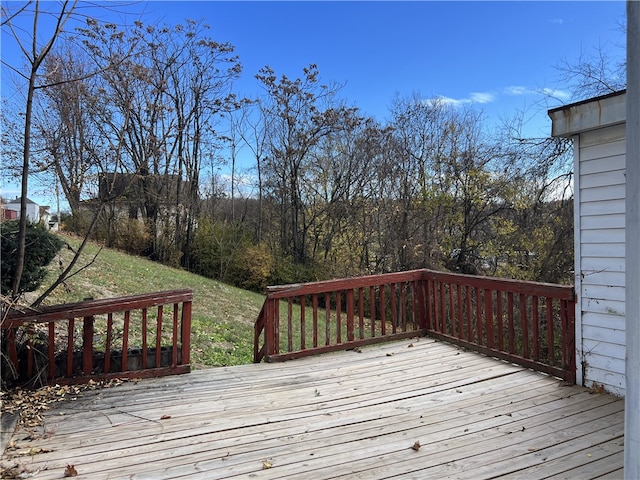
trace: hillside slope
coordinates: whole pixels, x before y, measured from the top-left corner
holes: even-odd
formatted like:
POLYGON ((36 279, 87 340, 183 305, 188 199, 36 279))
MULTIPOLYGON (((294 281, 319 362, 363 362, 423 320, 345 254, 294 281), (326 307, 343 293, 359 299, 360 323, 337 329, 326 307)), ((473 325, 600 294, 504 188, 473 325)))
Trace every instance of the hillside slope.
MULTIPOLYGON (((44 303, 55 304, 77 302, 91 296, 96 299, 184 288, 191 288, 194 294, 192 328, 192 367, 199 368, 248 363, 252 361, 253 347, 253 325, 265 297, 257 293, 243 290, 178 269, 169 267, 121 252, 104 248, 91 242, 86 248, 76 269, 86 267, 56 289, 44 303)), ((72 251, 64 248, 49 267, 50 271, 43 285, 49 286, 58 274, 61 264, 64 268, 72 258, 72 251)), ((75 249, 80 243, 79 238, 63 234, 59 235, 75 249)), ((44 287, 37 292, 30 293, 26 300, 31 302, 43 291, 44 287)))

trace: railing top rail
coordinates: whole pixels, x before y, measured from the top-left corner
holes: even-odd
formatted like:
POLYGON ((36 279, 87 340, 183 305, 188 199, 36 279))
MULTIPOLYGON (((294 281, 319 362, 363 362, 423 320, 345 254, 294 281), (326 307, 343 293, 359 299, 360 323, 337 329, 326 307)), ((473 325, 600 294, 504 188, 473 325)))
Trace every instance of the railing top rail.
POLYGON ((2 329, 16 327, 28 322, 40 323, 64 319, 84 317, 101 314, 111 313, 176 303, 192 301, 193 294, 191 289, 179 289, 113 298, 90 300, 74 303, 40 307, 36 310, 24 312, 13 310, 8 313, 1 323, 2 329))
POLYGON ((575 294, 574 287, 570 285, 560 285, 547 283, 491 277, 452 273, 429 270, 424 269, 423 271, 424 279, 440 281, 456 284, 461 284, 476 287, 507 291, 517 293, 556 298, 560 300, 567 300, 571 301, 575 300, 575 294))
POLYGON ((326 293, 345 289, 358 288, 410 281, 421 280, 430 280, 441 281, 455 284, 534 295, 573 301, 575 297, 574 287, 570 285, 561 285, 537 282, 443 272, 426 269, 410 271, 333 280, 287 285, 268 286, 266 290, 267 298, 274 299, 318 293, 326 293))
POLYGON ((318 293, 326 293, 346 289, 360 288, 387 284, 419 280, 423 278, 423 270, 413 270, 410 271, 350 278, 286 285, 270 286, 266 288, 267 298, 274 299, 300 295, 304 295, 318 293))

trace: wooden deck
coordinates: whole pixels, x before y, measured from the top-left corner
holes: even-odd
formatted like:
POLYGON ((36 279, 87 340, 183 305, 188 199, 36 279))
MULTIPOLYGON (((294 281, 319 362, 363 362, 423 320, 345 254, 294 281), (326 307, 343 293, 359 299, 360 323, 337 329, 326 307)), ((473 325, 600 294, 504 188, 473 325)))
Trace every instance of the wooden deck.
POLYGON ((360 351, 337 352, 278 364, 259 364, 196 371, 187 375, 143 380, 108 389, 87 392, 75 401, 63 401, 45 415, 45 435, 33 440, 25 439, 25 433, 17 430, 12 439, 20 449, 5 452, 2 464, 24 463, 31 471, 42 469, 33 479, 62 479, 66 465, 74 465, 79 478, 102 479, 218 478, 297 479, 361 478, 365 479, 486 478, 622 478, 624 401, 605 394, 592 394, 584 388, 564 385, 557 379, 426 338, 422 338, 364 347, 360 351), (26 450, 36 454, 9 457, 26 450))

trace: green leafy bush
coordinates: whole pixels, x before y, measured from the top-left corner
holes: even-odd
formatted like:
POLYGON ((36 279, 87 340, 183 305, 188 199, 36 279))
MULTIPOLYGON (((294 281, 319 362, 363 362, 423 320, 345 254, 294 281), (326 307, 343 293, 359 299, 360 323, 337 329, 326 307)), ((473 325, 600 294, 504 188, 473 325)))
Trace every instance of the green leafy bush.
POLYGON ((251 234, 238 225, 225 222, 217 222, 206 219, 202 219, 199 223, 192 247, 190 270, 195 273, 246 289, 261 291, 271 282, 274 266, 274 258, 268 246, 264 243, 253 244, 251 234))
POLYGON ((255 244, 245 243, 238 257, 241 261, 234 262, 232 272, 233 277, 231 279, 233 284, 242 288, 261 292, 270 282, 274 266, 274 259, 268 246, 264 243, 255 244))
MULTIPOLYGON (((64 245, 63 241, 40 225, 28 224, 26 234, 26 245, 23 272, 19 288, 20 292, 30 292, 38 288, 46 274, 46 267, 64 245)), ((3 222, 0 227, 1 237, 1 286, 2 294, 8 294, 12 289, 17 263, 19 220, 3 222)))
POLYGON ((119 249, 131 254, 140 256, 148 249, 152 239, 150 231, 147 225, 137 219, 125 218, 119 218, 114 223, 113 228, 111 248, 119 249))

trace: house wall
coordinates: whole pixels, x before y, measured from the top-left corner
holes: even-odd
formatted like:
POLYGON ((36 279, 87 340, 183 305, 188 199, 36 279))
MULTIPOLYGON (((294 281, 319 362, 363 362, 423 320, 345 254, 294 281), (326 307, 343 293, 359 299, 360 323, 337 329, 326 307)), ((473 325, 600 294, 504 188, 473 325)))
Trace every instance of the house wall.
MULTIPOLYGON (((40 208, 38 204, 32 202, 28 202, 26 206, 26 215, 29 220, 33 223, 37 223, 40 221, 40 217, 39 212, 40 208)), ((18 219, 20 216, 20 211, 21 207, 20 203, 9 202, 5 206, 6 209, 16 211, 18 219)))
POLYGON ((576 326, 576 335, 578 378, 585 386, 602 385, 611 393, 624 395, 625 387, 625 167, 625 124, 618 124, 609 127, 586 131, 574 136, 576 223, 576 291, 578 296, 576 326))

